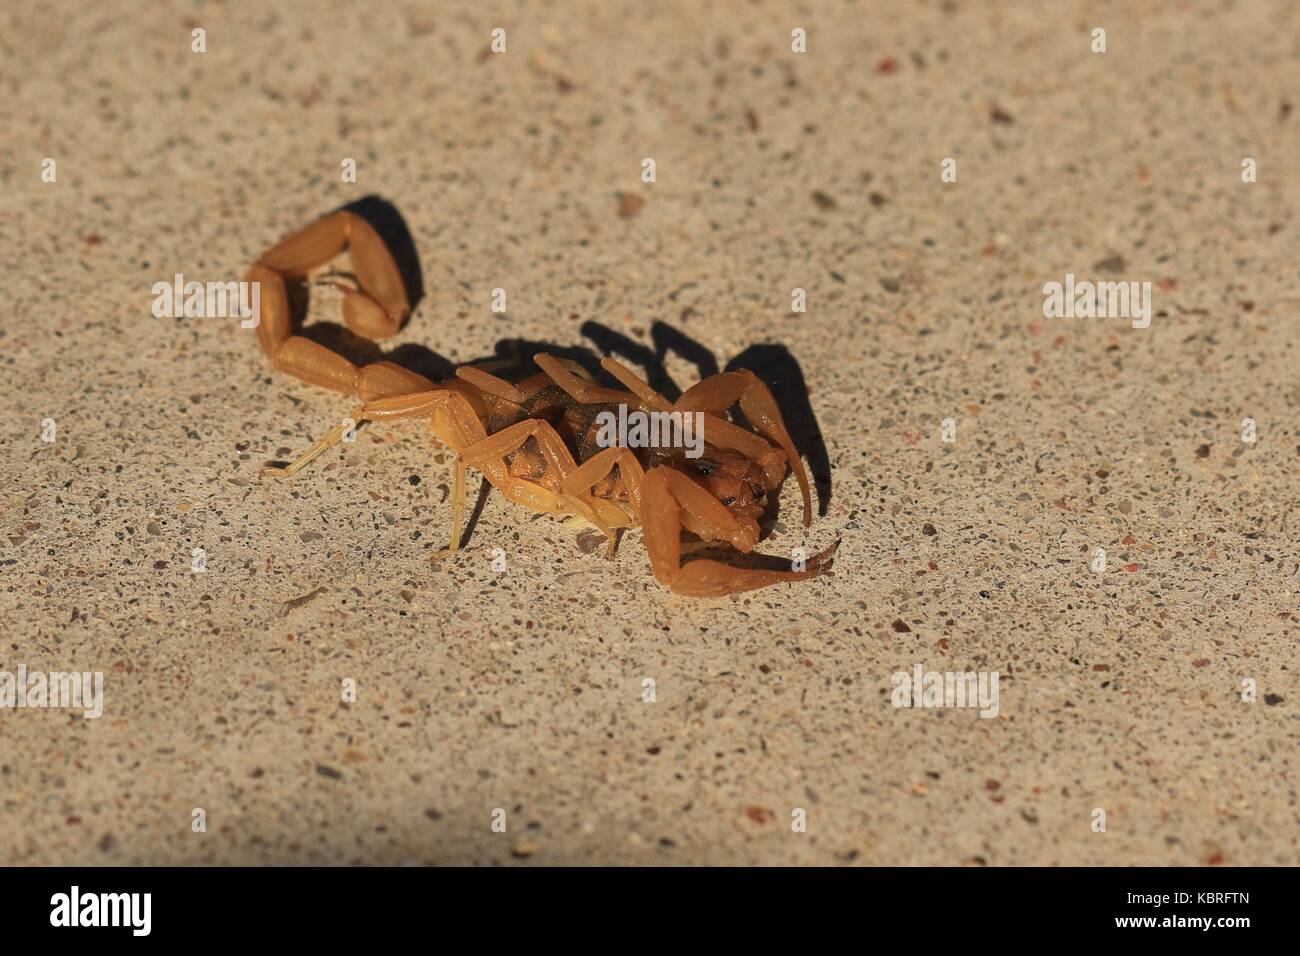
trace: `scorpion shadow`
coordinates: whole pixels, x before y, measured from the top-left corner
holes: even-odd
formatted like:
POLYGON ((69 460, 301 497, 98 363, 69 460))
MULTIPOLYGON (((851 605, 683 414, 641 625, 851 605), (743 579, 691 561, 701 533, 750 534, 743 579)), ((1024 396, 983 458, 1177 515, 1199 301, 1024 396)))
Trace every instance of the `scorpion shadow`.
MULTIPOLYGON (((540 351, 576 361, 592 370, 604 385, 620 389, 624 386, 598 366, 600 358, 611 355, 641 369, 650 385, 672 402, 684 393, 667 371, 666 360, 672 353, 695 367, 697 380, 722 371, 749 369, 771 389, 796 447, 806 457, 816 494, 818 514, 825 517, 831 497, 830 464, 825 442, 809 399, 809 389, 799 363, 783 344, 767 343, 749 346, 720 369, 712 351, 682 331, 656 319, 650 330, 651 345, 646 345, 591 319, 579 328, 592 347, 518 338, 499 339, 492 354, 456 362, 426 346, 408 343, 387 351, 336 322, 319 319, 297 333, 342 354, 357 366, 384 359, 437 381, 454 377, 457 366, 495 359, 517 360, 523 375, 533 374, 532 357, 540 351)), ((414 241, 404 218, 392 204, 378 196, 371 195, 338 208, 360 215, 373 226, 396 258, 413 314, 425 296, 424 278, 414 241)), ((310 291, 306 284, 289 289, 291 306, 297 327, 306 313, 310 291)), ((466 528, 463 544, 469 540, 485 505, 489 486, 484 482, 466 528)))

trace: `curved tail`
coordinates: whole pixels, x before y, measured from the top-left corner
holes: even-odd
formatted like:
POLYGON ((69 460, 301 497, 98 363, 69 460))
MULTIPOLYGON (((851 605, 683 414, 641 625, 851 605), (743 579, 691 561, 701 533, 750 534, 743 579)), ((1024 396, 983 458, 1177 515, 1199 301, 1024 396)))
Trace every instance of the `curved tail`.
POLYGON ((260 284, 261 311, 257 328, 260 343, 275 368, 311 383, 366 400, 427 390, 436 387, 430 379, 385 360, 359 367, 343 356, 310 339, 294 333, 286 282, 301 279, 348 248, 359 288, 336 284, 344 293, 343 320, 348 330, 375 342, 396 334, 411 309, 398 265, 376 230, 361 216, 345 210, 330 215, 286 237, 261 256, 246 274, 246 280, 260 284))

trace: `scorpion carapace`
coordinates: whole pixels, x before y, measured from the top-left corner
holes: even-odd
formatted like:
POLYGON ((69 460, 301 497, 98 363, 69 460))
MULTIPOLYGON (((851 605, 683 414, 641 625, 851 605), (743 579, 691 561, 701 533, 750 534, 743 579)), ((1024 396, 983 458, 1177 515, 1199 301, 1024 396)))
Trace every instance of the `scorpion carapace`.
POLYGON ((682 564, 682 554, 718 544, 749 553, 760 539, 759 519, 791 470, 801 488, 805 528, 811 524, 811 494, 806 472, 768 387, 748 370, 728 371, 703 379, 672 404, 621 363, 607 357, 600 364, 628 390, 603 387, 582 365, 542 353, 534 357, 539 372, 514 383, 491 373, 510 362, 461 366, 453 379, 438 383, 386 360, 359 367, 337 352, 294 332, 286 284, 300 282, 348 248, 356 286, 329 280, 343 292, 342 312, 346 328, 367 339, 380 340, 396 334, 411 309, 397 262, 374 228, 360 216, 347 210, 332 214, 283 239, 263 255, 245 277, 262 285, 259 339, 275 368, 309 382, 356 397, 364 404, 287 467, 265 470, 263 474, 290 477, 341 439, 356 423, 428 418, 433 435, 455 453, 450 552, 457 551, 464 530, 466 467, 477 468, 505 497, 533 511, 578 516, 608 535, 612 557, 620 529, 640 525, 656 579, 681 595, 716 596, 820 576, 831 568, 835 545, 808 559, 798 571, 740 568, 705 557, 682 564), (600 433, 613 415, 633 412, 648 416, 688 416, 699 423, 703 438, 694 449, 614 443, 600 433), (729 411, 738 404, 750 428, 735 423, 729 411), (683 543, 683 530, 695 537, 683 543))

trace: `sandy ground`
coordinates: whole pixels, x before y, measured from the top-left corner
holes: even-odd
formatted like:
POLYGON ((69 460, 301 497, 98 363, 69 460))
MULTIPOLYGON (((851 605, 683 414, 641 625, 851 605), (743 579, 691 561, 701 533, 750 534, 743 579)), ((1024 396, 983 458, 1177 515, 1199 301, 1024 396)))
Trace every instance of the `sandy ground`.
MULTIPOLYGON (((1297 184, 1300 8, 1283 2, 1017 3, 608 3, 539 5, 132 3, 7 4, 0 20, 0 621, 0 670, 104 672, 103 717, 62 709, 0 710, 0 858, 8 863, 1295 864, 1299 858, 1297 664, 1297 184), (275 239, 343 204, 380 196, 409 229, 424 292, 409 324, 383 350, 439 377, 461 362, 540 349, 622 357, 670 396, 729 363, 752 366, 775 386, 822 493, 821 512, 805 533, 790 481, 770 555, 843 542, 831 577, 714 601, 680 598, 655 583, 637 531, 608 563, 579 530, 489 495, 465 551, 447 562, 449 459, 416 423, 367 428, 288 485, 258 481, 262 463, 301 452, 355 403, 275 372, 237 319, 153 318, 154 282, 234 280, 275 239), (1043 284, 1065 277, 1152 282, 1153 320, 1044 318, 1043 284), (915 669, 999 673, 1000 711, 894 708, 892 674, 915 669), (493 28, 506 29, 506 53, 490 52, 493 28)), ((339 295, 313 295, 311 321, 338 321, 339 295)))

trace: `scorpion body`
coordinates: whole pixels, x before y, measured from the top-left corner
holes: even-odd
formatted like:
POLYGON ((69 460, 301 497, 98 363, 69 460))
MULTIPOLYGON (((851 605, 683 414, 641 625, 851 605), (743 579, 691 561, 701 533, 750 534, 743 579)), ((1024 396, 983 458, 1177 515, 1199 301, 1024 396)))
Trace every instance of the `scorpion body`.
POLYGON ((350 331, 374 341, 396 334, 411 309, 396 261, 373 227, 355 212, 339 211, 291 235, 268 250, 248 272, 247 279, 261 284, 260 342, 274 367, 306 381, 356 397, 363 405, 285 468, 266 468, 263 475, 290 478, 361 422, 426 418, 435 437, 455 453, 450 554, 459 550, 464 527, 466 467, 474 467, 507 498, 534 511, 581 517, 609 536, 611 558, 621 529, 640 525, 657 580, 680 595, 717 596, 821 575, 831 568, 835 544, 794 570, 746 569, 703 557, 682 564, 682 554, 715 544, 751 553, 760 538, 759 520, 790 471, 801 486, 805 528, 811 524, 811 495, 807 475, 770 390, 752 373, 741 369, 709 376, 671 403, 629 369, 609 356, 600 364, 628 390, 605 388, 580 364, 543 353, 533 358, 540 371, 514 384, 488 370, 505 363, 460 366, 454 379, 438 383, 386 360, 358 366, 333 350, 294 332, 287 289, 348 248, 357 286, 331 282, 343 291, 343 320, 350 331), (602 422, 628 408, 647 415, 693 414, 701 421, 704 440, 698 457, 672 447, 631 447, 602 440, 602 422), (751 428, 745 428, 730 419, 731 406, 738 404, 751 428), (695 537, 684 544, 683 530, 695 537))

